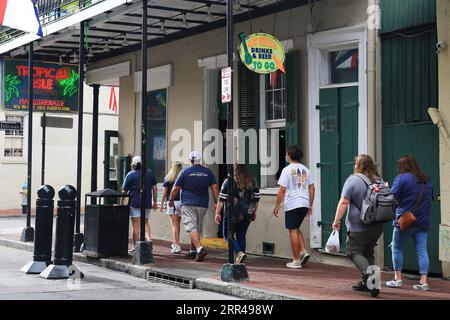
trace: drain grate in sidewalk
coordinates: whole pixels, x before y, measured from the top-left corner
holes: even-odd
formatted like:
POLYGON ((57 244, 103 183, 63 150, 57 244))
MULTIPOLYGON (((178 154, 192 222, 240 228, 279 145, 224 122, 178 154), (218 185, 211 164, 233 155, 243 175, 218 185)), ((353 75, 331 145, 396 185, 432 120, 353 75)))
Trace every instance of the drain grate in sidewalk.
POLYGON ((156 271, 147 271, 146 278, 148 281, 155 282, 163 283, 176 286, 187 289, 193 289, 194 284, 194 280, 185 277, 173 275, 174 274, 168 274, 156 271))

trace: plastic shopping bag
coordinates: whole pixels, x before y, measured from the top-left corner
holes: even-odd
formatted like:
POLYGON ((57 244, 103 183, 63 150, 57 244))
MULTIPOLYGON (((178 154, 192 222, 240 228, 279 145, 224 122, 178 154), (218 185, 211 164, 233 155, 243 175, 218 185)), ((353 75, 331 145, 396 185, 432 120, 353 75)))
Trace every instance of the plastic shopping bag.
POLYGON ((335 230, 333 230, 326 244, 326 248, 325 249, 327 253, 339 253, 340 251, 340 245, 339 236, 339 232, 335 230))

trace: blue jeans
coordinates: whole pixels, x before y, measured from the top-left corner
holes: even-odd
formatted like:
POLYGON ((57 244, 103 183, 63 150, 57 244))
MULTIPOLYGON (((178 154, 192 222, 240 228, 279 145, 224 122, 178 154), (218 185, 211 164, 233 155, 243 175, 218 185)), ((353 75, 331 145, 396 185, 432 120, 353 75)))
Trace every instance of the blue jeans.
POLYGON ((393 233, 392 248, 392 255, 393 265, 394 271, 401 271, 403 267, 403 251, 408 240, 412 237, 416 248, 416 252, 418 256, 419 264, 419 271, 420 275, 427 275, 429 270, 429 259, 427 251, 427 246, 428 230, 412 227, 402 232, 398 227, 394 227, 393 233))
MULTIPOLYGON (((236 222, 231 226, 232 228, 232 232, 233 232, 235 236, 234 235, 232 239, 233 249, 236 254, 240 251, 245 252, 246 248, 246 235, 250 222, 243 220, 241 221, 236 222)), ((223 235, 225 240, 228 241, 227 219, 226 215, 223 220, 223 235)))

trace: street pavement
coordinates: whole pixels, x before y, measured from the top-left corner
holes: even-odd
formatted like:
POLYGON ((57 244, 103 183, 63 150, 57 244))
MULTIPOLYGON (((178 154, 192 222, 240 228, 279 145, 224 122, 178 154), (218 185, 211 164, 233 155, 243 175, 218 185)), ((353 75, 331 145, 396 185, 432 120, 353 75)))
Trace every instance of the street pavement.
POLYGON ((39 275, 27 275, 19 271, 32 257, 32 253, 25 251, 0 246, 0 300, 74 300, 235 300, 236 298, 226 295, 192 289, 186 289, 159 283, 155 283, 123 273, 81 263, 75 263, 85 273, 85 278, 81 280, 48 280, 39 278, 39 275))
MULTIPOLYGON (((209 254, 203 263, 198 263, 181 255, 170 254, 170 242, 154 240, 153 247, 154 263, 137 268, 131 265, 131 257, 112 257, 105 259, 88 259, 82 254, 78 253, 74 255, 77 261, 87 262, 115 270, 127 272, 137 277, 141 277, 146 272, 150 272, 178 277, 187 278, 194 283, 194 288, 241 297, 247 299, 282 299, 343 300, 372 300, 368 293, 360 292, 352 292, 351 287, 360 276, 356 268, 325 263, 314 258, 316 252, 312 251, 313 257, 303 269, 297 270, 285 268, 285 264, 290 260, 265 256, 249 255, 245 263, 251 280, 235 284, 222 282, 220 275, 224 264, 227 260, 227 251, 208 249, 209 254)), ((393 272, 381 272, 382 285, 379 300, 450 300, 450 282, 436 278, 429 278, 430 292, 420 292, 413 290, 412 286, 417 283, 417 277, 409 277, 405 275, 403 288, 399 289, 387 288, 384 282, 393 278, 393 272)), ((21 231, 25 223, 24 217, 14 218, 2 217, 0 221, 0 245, 26 250, 32 250, 34 244, 19 242, 21 231)), ((182 245, 183 250, 187 251, 188 245, 182 245)), ((20 264, 13 271, 20 270, 20 264)), ((30 251, 27 256, 32 258, 30 251)), ((133 248, 131 242, 128 248, 133 248)))

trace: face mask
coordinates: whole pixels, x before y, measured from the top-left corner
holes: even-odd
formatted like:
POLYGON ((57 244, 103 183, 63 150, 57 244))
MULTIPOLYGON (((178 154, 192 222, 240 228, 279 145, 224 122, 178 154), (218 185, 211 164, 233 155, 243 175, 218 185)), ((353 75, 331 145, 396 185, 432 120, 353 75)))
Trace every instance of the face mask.
POLYGON ((286 162, 286 166, 290 164, 287 156, 285 159, 286 162))

